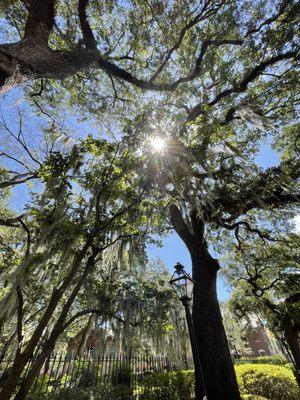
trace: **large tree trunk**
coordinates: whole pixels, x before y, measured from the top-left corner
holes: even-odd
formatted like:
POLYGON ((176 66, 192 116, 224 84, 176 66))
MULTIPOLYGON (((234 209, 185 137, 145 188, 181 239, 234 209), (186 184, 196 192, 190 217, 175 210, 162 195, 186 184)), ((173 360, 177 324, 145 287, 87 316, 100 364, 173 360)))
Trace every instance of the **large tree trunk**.
POLYGON ((299 335, 299 331, 297 328, 290 325, 286 325, 284 329, 284 336, 287 343, 292 354, 293 359, 296 370, 296 378, 299 386, 300 388, 300 350, 299 335))
MULTIPOLYGON (((206 392, 207 400, 240 400, 240 396, 234 369, 230 354, 229 348, 222 321, 222 318, 218 302, 216 286, 217 274, 219 267, 218 262, 210 256, 204 237, 204 223, 198 216, 196 212, 190 214, 190 224, 184 220, 180 211, 174 204, 171 208, 171 220, 174 228, 186 245, 191 255, 194 284, 193 305, 193 318, 194 326, 206 392)), ((201 389, 200 374, 195 371, 196 395, 196 400, 202 400, 201 389)))
MULTIPOLYGON (((207 254, 203 252, 200 245, 195 245, 194 249, 191 253, 193 272, 193 278, 195 282, 193 300, 193 319, 200 358, 203 369, 203 374, 208 400, 222 400, 226 399, 235 400, 239 400, 240 397, 235 374, 231 358, 228 344, 223 325, 222 318, 217 297, 216 284, 217 274, 216 261, 207 254)), ((196 381, 196 392, 200 385, 196 381)))

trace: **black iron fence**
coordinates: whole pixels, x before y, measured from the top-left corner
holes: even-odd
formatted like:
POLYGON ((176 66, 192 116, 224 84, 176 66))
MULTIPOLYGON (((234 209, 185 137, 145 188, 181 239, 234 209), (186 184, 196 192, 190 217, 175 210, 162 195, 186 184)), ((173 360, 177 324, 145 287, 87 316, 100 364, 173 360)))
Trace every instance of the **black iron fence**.
MULTIPOLYGON (((31 389, 31 393, 38 397, 39 394, 51 392, 62 389, 69 389, 79 387, 83 388, 88 387, 96 387, 103 384, 116 385, 125 385, 136 388, 140 387, 145 377, 151 373, 157 372, 183 370, 188 368, 187 364, 179 360, 175 361, 166 356, 150 356, 146 355, 118 356, 117 357, 111 356, 102 357, 93 355, 91 351, 88 355, 72 357, 70 355, 54 354, 46 360, 42 368, 31 389)), ((9 373, 11 361, 4 361, 0 367, 0 379, 4 380, 9 373)), ((30 370, 33 360, 27 366, 22 379, 19 383, 20 386, 30 370)))

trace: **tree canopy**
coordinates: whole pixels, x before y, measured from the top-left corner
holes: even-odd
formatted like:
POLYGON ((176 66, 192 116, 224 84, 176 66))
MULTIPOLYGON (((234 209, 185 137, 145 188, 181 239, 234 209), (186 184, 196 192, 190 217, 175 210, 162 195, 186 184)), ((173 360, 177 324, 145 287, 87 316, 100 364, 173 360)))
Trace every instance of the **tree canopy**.
MULTIPOLYGON (((176 1, 80 1, 27 0, 1 3, 0 81, 2 94, 0 187, 1 191, 1 274, 3 278, 0 321, 18 343, 11 375, 4 385, 3 399, 9 399, 29 359, 37 351, 37 357, 16 400, 21 399, 71 318, 84 310, 87 300, 84 285, 102 285, 101 269, 110 255, 119 259, 119 274, 124 247, 129 246, 131 256, 144 258, 145 244, 174 229, 185 243, 191 255, 194 287, 193 318, 209 395, 218 399, 221 393, 234 400, 239 396, 217 299, 216 286, 217 272, 222 264, 216 258, 230 250, 235 261, 230 264, 227 275, 245 272, 238 264, 242 253, 246 252, 253 267, 256 255, 246 244, 254 243, 266 274, 251 281, 266 290, 259 300, 267 298, 268 287, 281 276, 280 265, 267 264, 263 242, 272 243, 270 259, 275 258, 289 244, 284 244, 299 202, 299 39, 299 2, 291 0, 234 1, 230 0, 176 1), (21 211, 8 204, 9 192, 20 194, 26 184, 28 189, 21 211), (262 154, 275 154, 276 162, 259 161, 262 154), (161 149, 150 148, 153 138, 160 139, 161 149), (226 377, 226 393, 222 391, 220 376, 226 377), (213 350, 219 353, 218 364, 213 363, 213 350), (23 337, 26 323, 32 336, 23 337), (41 345, 42 331, 46 341, 41 345)), ((128 262, 133 269, 140 263, 128 262)))

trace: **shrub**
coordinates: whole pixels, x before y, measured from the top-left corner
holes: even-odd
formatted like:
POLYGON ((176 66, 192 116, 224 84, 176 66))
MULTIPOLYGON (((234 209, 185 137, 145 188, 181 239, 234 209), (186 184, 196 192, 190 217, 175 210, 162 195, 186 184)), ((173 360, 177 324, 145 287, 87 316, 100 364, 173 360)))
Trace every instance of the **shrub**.
POLYGON ((104 384, 97 387, 92 391, 93 397, 91 397, 91 400, 134 400, 135 398, 133 395, 133 389, 130 387, 126 385, 111 386, 111 385, 104 384))
POLYGON ((151 373, 146 375, 142 383, 143 387, 143 392, 140 397, 140 400, 190 400, 193 393, 194 382, 194 378, 193 371, 172 371, 174 372, 169 372, 151 373))
POLYGON ((298 400, 300 395, 298 386, 291 370, 285 367, 276 365, 256 364, 244 364, 235 366, 238 382, 242 395, 256 395, 264 397, 271 400, 298 400))
POLYGON ((280 365, 284 365, 288 364, 288 362, 284 356, 277 354, 279 355, 267 356, 263 356, 251 358, 242 358, 235 360, 236 365, 237 364, 265 364, 280 365))
POLYGON ((161 387, 161 388, 157 387, 155 388, 150 388, 144 389, 144 392, 139 396, 139 400, 180 400, 177 393, 176 394, 176 389, 175 389, 171 387, 165 388, 161 387))
POLYGON ((29 400, 134 400, 133 393, 132 389, 127 386, 122 385, 114 386, 106 384, 103 384, 96 387, 90 388, 67 388, 58 390, 50 393, 46 395, 36 394, 32 395, 27 398, 29 400))
POLYGON ((27 400, 78 400, 90 400, 90 394, 85 391, 87 390, 76 388, 73 389, 61 389, 57 391, 52 392, 48 394, 34 394, 27 396, 27 400))
POLYGON ((133 374, 132 368, 130 364, 123 364, 121 365, 116 367, 113 372, 112 377, 112 384, 115 385, 123 385, 130 386, 132 378, 132 374, 133 374))
POLYGON ((173 384, 176 385, 178 394, 179 396, 179 400, 187 400, 191 398, 191 397, 194 393, 194 371, 177 371, 174 377, 173 384))
MULTIPOLYGON (((123 368, 121 369, 116 369, 113 376, 112 384, 104 383, 96 387, 87 387, 85 388, 77 386, 77 388, 56 390, 42 396, 32 396, 27 400, 136 400, 138 394, 139 400, 191 400, 194 394, 194 371, 150 372, 141 376, 136 385, 132 385, 132 373, 130 368, 123 368)), ((241 364, 235 366, 237 377, 243 400, 296 400, 300 399, 300 393, 291 369, 285 366, 264 364, 241 364)), ((80 380, 77 385, 84 384, 80 380)))

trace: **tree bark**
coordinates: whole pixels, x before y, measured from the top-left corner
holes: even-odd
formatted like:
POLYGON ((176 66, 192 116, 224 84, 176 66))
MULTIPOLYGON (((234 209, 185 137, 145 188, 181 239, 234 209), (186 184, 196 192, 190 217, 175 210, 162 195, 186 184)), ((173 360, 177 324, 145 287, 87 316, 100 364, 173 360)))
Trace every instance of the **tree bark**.
MULTIPOLYGON (((193 319, 197 342, 202 368, 207 398, 209 400, 241 400, 234 369, 230 354, 228 343, 222 321, 222 318, 217 297, 216 283, 219 266, 218 262, 209 254, 206 242, 204 236, 204 222, 198 217, 196 212, 191 212, 189 224, 184 220, 180 211, 177 206, 171 205, 171 220, 174 228, 186 245, 190 253, 192 264, 192 276, 194 281, 193 304, 193 319)), ((195 372, 196 400, 202 400, 200 388, 199 373, 195 372)))
POLYGON ((43 42, 47 45, 50 33, 52 29, 54 23, 55 11, 55 0, 29 0, 29 14, 26 22, 25 29, 25 33, 24 37, 29 38, 33 41, 38 43, 43 42))
POLYGON ((6 45, 0 45, 0 88, 8 85, 7 91, 10 88, 9 83, 14 84, 21 83, 27 80, 44 78, 55 79, 63 79, 78 72, 89 68, 97 63, 97 54, 89 49, 80 48, 64 52, 56 51, 51 50, 48 46, 41 43, 32 42, 31 38, 25 39, 20 42, 6 45))
MULTIPOLYGON (((0 45, 0 92, 4 92, 9 90, 17 84, 22 83, 28 79, 33 78, 37 72, 36 66, 41 64, 42 60, 46 61, 45 54, 52 54, 48 44, 49 36, 54 23, 54 16, 55 0, 28 0, 29 12, 25 27, 24 37, 20 42, 0 45)), ((47 61, 45 66, 47 69, 47 61)))
MULTIPOLYGON (((203 368, 203 373, 208 400, 222 400, 226 399, 235 400, 240 400, 240 397, 235 374, 230 354, 228 343, 222 321, 222 318, 217 297, 216 283, 217 277, 217 270, 216 261, 202 250, 200 244, 194 244, 194 248, 191 254, 194 284, 193 303, 193 318, 200 358, 203 368)), ((196 393, 199 386, 196 381, 196 393)))
POLYGON ((300 353, 299 334, 299 330, 295 327, 289 325, 284 327, 284 336, 287 343, 292 354, 295 365, 296 371, 296 376, 297 382, 300 388, 300 353))

